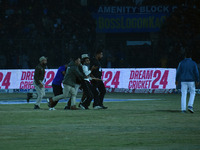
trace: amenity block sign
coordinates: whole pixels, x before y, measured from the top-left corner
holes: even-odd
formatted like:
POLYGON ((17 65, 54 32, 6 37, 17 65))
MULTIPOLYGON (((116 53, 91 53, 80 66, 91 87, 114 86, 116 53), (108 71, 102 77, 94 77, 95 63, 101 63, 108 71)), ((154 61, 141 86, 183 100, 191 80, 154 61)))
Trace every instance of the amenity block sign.
MULTIPOLYGON (((176 69, 153 68, 139 69, 128 68, 126 69, 108 69, 104 68, 102 74, 102 79, 106 88, 110 88, 137 89, 176 89, 175 82, 176 69)), ((34 77, 34 69, 24 69, 22 70, 0 70, 0 89, 34 89, 33 83, 34 77)), ((49 85, 51 85, 57 71, 57 69, 46 69, 45 72, 45 88, 53 88, 49 85)))
POLYGON ((167 18, 171 13, 172 12, 174 12, 177 7, 178 6, 159 5, 143 6, 139 5, 137 6, 98 6, 100 7, 95 10, 94 8, 92 13, 93 17, 96 21, 96 32, 105 33, 111 33, 116 32, 114 33, 125 32, 158 32, 163 24, 167 18))
POLYGON ((175 83, 176 69, 153 68, 139 69, 134 69, 128 68, 130 69, 104 69, 103 71, 102 78, 104 81, 105 87, 108 88, 115 88, 134 89, 175 89, 176 87, 175 83))

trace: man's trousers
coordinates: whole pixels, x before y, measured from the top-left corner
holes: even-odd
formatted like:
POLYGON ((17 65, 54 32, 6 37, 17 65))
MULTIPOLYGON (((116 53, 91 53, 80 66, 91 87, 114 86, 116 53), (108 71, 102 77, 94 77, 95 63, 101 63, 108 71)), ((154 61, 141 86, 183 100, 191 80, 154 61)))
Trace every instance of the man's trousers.
POLYGON ((195 82, 181 82, 181 94, 182 92, 181 97, 181 110, 184 111, 186 110, 186 102, 187 94, 188 88, 190 93, 189 103, 188 101, 188 106, 194 107, 193 106, 193 105, 195 97, 195 82))

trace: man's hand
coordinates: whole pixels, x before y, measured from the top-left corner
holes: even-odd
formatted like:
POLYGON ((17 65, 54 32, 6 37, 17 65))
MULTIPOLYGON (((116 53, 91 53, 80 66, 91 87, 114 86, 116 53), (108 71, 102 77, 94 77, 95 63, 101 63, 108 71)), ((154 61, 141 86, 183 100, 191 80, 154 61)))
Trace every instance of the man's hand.
POLYGON ((176 86, 178 86, 178 81, 175 82, 176 86))
POLYGON ((104 80, 97 78, 93 77, 90 79, 100 81, 104 81, 104 80))
POLYGON ((44 87, 43 84, 39 84, 40 88, 43 88, 44 87))
POLYGON ((94 64, 91 68, 91 72, 92 71, 98 68, 98 66, 94 66, 94 64))

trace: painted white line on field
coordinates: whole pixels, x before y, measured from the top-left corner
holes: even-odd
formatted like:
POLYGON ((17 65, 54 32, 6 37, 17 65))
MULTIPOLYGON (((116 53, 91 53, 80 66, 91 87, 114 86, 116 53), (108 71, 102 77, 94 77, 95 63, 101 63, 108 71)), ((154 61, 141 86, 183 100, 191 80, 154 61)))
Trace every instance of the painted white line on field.
MULTIPOLYGON (((142 101, 157 100, 163 100, 161 99, 117 99, 107 98, 109 99, 104 99, 104 102, 118 102, 133 101, 142 101)), ((7 100, 3 101, 0 101, 0 104, 27 104, 27 101, 25 100, 7 100)), ((64 102, 66 103, 68 99, 66 100, 63 99, 58 102, 60 103, 64 103, 64 102)), ((46 99, 43 99, 41 103, 47 103, 46 99)), ((30 102, 28 102, 33 104, 34 102, 35 104, 35 100, 30 100, 30 102)), ((75 100, 78 102, 80 102, 80 99, 75 100)))
POLYGON ((123 101, 121 102, 126 101, 142 101, 155 100, 163 100, 161 99, 104 99, 105 102, 116 102, 123 101))

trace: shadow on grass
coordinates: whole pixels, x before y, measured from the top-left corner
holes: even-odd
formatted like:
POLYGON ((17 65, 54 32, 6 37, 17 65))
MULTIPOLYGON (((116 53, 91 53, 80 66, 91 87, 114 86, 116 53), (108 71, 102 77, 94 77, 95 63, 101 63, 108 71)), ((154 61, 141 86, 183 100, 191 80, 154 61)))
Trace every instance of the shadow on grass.
POLYGON ((155 111, 162 112, 167 112, 176 113, 180 113, 182 111, 178 110, 157 110, 155 111))

